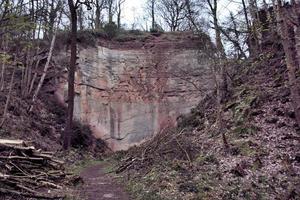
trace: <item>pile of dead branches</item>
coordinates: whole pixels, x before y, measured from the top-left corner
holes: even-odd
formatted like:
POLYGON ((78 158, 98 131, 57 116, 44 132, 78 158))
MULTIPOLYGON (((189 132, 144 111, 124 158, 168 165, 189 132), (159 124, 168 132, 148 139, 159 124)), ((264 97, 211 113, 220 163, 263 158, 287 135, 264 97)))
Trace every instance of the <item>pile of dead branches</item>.
POLYGON ((148 168, 154 164, 158 163, 162 160, 179 160, 184 162, 191 163, 196 152, 197 148, 193 143, 193 133, 184 129, 179 130, 175 128, 171 128, 169 129, 165 129, 158 133, 155 137, 138 147, 134 147, 130 149, 124 159, 120 163, 116 170, 116 173, 121 173, 125 171, 132 170, 142 170, 148 168))
POLYGON ((54 153, 50 152, 46 152, 39 150, 25 142, 20 140, 6 140, 0 139, 0 195, 20 196, 24 197, 37 198, 49 199, 62 198, 58 194, 53 194, 55 190, 63 189, 61 185, 57 185, 66 177, 66 175, 63 169, 63 162, 54 158, 54 153), (54 190, 49 190, 50 188, 54 190))

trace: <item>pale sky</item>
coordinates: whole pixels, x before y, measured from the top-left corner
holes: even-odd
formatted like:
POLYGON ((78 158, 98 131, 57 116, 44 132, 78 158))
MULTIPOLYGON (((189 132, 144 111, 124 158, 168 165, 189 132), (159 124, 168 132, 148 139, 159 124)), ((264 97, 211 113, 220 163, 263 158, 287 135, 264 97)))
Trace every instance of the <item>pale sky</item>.
POLYGON ((123 21, 123 23, 125 23, 128 25, 130 25, 136 21, 136 20, 141 19, 145 16, 145 12, 144 9, 146 0, 126 0, 126 2, 124 4, 123 21))
MULTIPOLYGON (((123 16, 123 23, 127 24, 127 26, 131 27, 131 24, 136 23, 139 21, 141 22, 146 15, 145 11, 144 9, 146 0, 127 0, 124 4, 122 18, 123 16)), ((221 20, 226 17, 229 16, 229 12, 231 11, 235 14, 237 10, 241 5, 242 4, 237 1, 223 0, 221 0, 217 3, 219 3, 218 7, 218 11, 219 17, 221 20)), ((137 27, 140 28, 142 27, 137 27)))

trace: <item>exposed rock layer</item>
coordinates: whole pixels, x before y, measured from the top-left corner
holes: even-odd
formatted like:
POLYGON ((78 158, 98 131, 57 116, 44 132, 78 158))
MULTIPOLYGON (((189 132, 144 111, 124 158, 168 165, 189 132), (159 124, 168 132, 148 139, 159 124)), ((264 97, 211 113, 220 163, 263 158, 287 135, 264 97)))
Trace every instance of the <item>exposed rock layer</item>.
POLYGON ((152 136, 159 131, 169 126, 174 126, 179 115, 189 112, 191 108, 197 104, 203 94, 199 90, 207 89, 213 85, 209 80, 211 80, 207 74, 207 63, 203 60, 199 60, 199 52, 196 48, 200 44, 195 42, 195 38, 185 40, 173 38, 172 40, 153 37, 150 41, 129 46, 124 43, 121 45, 102 43, 97 48, 86 48, 80 51, 79 62, 79 67, 77 71, 76 78, 75 117, 84 123, 89 124, 95 135, 107 140, 111 148, 114 150, 126 149, 131 146, 139 143, 152 136))

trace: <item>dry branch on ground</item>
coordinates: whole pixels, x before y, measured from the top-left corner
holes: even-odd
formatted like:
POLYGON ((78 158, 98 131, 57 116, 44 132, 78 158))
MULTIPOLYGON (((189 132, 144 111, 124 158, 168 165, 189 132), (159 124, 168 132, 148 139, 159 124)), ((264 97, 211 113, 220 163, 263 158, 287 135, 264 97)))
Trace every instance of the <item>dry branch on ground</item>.
POLYGON ((63 196, 54 191, 64 188, 60 183, 65 179, 67 175, 64 171, 62 161, 55 159, 55 155, 54 152, 45 152, 32 146, 28 143, 21 140, 10 140, 0 139, 0 194, 34 198, 51 199, 62 198, 63 196), (49 192, 49 188, 51 188, 53 192, 49 192))

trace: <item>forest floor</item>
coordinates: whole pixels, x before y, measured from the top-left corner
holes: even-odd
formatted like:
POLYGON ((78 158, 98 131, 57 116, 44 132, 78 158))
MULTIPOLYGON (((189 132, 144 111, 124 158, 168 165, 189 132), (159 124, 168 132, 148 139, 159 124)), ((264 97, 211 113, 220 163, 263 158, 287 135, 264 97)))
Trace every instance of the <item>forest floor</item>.
POLYGON ((88 167, 82 171, 81 176, 82 177, 85 184, 83 188, 82 187, 82 192, 83 198, 85 198, 88 200, 101 200, 112 199, 125 200, 129 200, 129 197, 120 184, 119 184, 114 180, 112 176, 111 176, 104 172, 105 164, 99 164, 92 166, 88 167))
POLYGON ((113 171, 112 170, 112 163, 106 161, 98 160, 91 160, 87 159, 73 165, 70 170, 75 174, 79 174, 82 180, 81 184, 79 184, 72 190, 67 193, 67 199, 77 200, 107 200, 111 199, 116 200, 127 200, 131 199, 128 194, 124 185, 119 181, 118 177, 109 172, 113 171))

